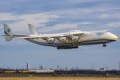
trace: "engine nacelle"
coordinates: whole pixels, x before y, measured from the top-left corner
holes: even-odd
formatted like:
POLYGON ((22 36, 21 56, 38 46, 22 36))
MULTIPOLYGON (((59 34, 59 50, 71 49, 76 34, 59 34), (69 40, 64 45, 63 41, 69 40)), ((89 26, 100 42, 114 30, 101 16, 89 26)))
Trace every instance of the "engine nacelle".
POLYGON ((66 42, 67 40, 67 38, 65 37, 60 37, 59 41, 62 42, 66 42))
POLYGON ((79 37, 77 36, 73 36, 72 39, 72 41, 78 41, 79 39, 79 37))
POLYGON ((54 43, 55 39, 53 38, 48 38, 47 41, 49 43, 54 43))

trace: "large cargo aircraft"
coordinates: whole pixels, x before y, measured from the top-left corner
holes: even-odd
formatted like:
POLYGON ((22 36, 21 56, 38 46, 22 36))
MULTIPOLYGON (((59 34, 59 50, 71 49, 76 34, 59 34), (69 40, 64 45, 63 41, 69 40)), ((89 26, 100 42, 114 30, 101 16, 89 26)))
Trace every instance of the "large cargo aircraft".
POLYGON ((55 48, 60 49, 71 49, 78 48, 78 46, 86 45, 90 45, 101 44, 104 46, 102 47, 106 47, 106 44, 117 40, 118 38, 117 36, 107 30, 101 31, 84 31, 76 30, 64 33, 52 34, 39 34, 39 32, 34 28, 32 24, 28 24, 30 32, 30 35, 26 35, 16 34, 12 31, 8 25, 9 24, 4 23, 3 25, 4 25, 5 40, 8 41, 12 40, 12 38, 22 38, 28 41, 32 42, 36 44, 47 46, 57 47, 55 48))

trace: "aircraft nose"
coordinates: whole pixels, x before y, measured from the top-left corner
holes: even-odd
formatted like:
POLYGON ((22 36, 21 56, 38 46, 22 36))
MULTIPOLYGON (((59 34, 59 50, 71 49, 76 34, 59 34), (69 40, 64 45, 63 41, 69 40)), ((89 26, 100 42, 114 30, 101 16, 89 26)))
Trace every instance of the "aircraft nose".
POLYGON ((118 38, 116 35, 112 35, 111 39, 116 41, 118 38))

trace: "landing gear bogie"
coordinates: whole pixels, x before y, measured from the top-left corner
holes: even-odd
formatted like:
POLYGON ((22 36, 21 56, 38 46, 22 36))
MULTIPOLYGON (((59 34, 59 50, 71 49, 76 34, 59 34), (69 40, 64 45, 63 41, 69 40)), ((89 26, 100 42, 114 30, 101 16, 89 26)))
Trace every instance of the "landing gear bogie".
POLYGON ((73 49, 78 48, 78 46, 58 46, 57 49, 73 49))

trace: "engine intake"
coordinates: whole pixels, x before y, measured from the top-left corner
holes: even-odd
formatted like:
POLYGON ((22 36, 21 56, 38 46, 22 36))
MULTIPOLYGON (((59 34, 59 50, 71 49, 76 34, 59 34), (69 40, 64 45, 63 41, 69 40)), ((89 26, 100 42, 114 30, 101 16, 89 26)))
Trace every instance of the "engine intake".
POLYGON ((72 39, 72 41, 78 41, 79 39, 79 37, 77 36, 73 36, 72 39))
POLYGON ((55 39, 53 38, 48 38, 47 41, 49 43, 54 43, 55 39))
POLYGON ((67 38, 65 37, 60 37, 59 40, 61 42, 66 42, 67 40, 67 38))

